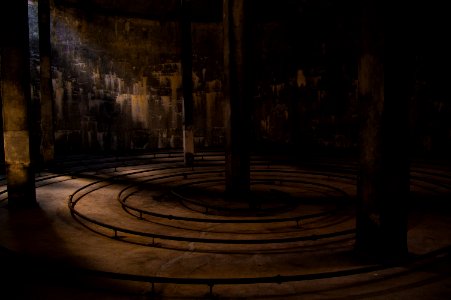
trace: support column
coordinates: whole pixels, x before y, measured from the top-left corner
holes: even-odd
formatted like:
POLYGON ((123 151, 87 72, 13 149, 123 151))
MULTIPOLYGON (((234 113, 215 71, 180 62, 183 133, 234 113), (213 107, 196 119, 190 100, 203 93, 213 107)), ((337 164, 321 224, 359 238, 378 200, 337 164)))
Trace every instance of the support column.
POLYGON ((225 111, 226 149, 225 153, 226 173, 226 192, 231 195, 246 195, 250 190, 250 152, 249 148, 250 130, 250 106, 252 99, 252 82, 251 73, 249 67, 249 50, 250 38, 249 9, 250 1, 242 0, 223 0, 224 52, 224 77, 225 111))
MULTIPOLYGON (((409 108, 409 81, 406 77, 409 73, 404 67, 396 66, 387 73, 394 72, 399 80, 392 78, 384 77, 386 69, 384 59, 385 50, 384 41, 384 23, 382 3, 375 0, 368 0, 364 2, 362 24, 362 51, 359 66, 359 100, 362 108, 360 168, 358 184, 358 205, 356 223, 356 250, 387 260, 398 259, 407 256, 407 201, 409 197, 409 122, 408 118, 409 108)), ((406 59, 407 56, 395 60, 397 63, 406 59)), ((404 56, 408 53, 399 53, 404 56)))
POLYGON ((50 30, 50 0, 39 0, 38 3, 39 39, 40 61, 40 94, 41 138, 41 156, 44 162, 51 162, 54 158, 54 129, 53 98, 51 72, 51 53, 50 30))
POLYGON ((194 120, 193 116, 194 112, 193 98, 192 93, 193 93, 192 70, 192 45, 191 22, 191 5, 190 0, 181 0, 181 20, 180 24, 181 28, 181 53, 183 96, 184 100, 183 105, 183 115, 184 119, 183 126, 183 141, 184 159, 185 165, 190 166, 194 163, 194 130, 194 120))
POLYGON ((4 34, 2 38, 1 83, 1 89, 3 104, 3 125, 5 158, 8 196, 8 206, 11 208, 28 207, 36 205, 34 171, 32 161, 30 134, 29 129, 31 123, 29 119, 31 98, 30 93, 30 74, 28 28, 28 0, 17 0, 15 1, 5 1, 0 4, 2 12, 2 26, 4 34))

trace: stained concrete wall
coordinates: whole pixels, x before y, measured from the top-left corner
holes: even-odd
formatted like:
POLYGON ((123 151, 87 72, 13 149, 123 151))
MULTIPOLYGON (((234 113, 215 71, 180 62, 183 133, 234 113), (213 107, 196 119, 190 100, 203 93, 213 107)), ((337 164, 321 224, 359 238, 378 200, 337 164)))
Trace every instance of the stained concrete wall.
MULTIPOLYGON (((55 103, 56 151, 62 153, 93 151, 123 151, 133 149, 176 148, 182 146, 182 88, 180 54, 180 33, 178 21, 161 21, 97 14, 93 16, 74 8, 56 8, 52 9, 52 62, 54 99, 55 103)), ((194 61, 193 73, 196 128, 195 135, 198 146, 210 146, 221 145, 224 125, 222 111, 223 99, 221 91, 221 72, 222 56, 220 44, 222 32, 221 24, 209 24, 193 23, 194 61), (206 44, 210 46, 207 51, 196 46, 206 44)), ((32 30, 31 43, 37 46, 37 25, 35 16, 31 16, 30 21, 32 30)), ((32 58, 38 58, 37 47, 32 47, 32 58)), ((34 74, 38 65, 38 60, 34 59, 34 74)), ((36 80, 32 90, 37 91, 38 82, 36 80)), ((31 12, 35 13, 36 5, 31 4, 31 12)))
MULTIPOLYGON (((355 148, 357 141, 357 58, 358 52, 356 14, 356 9, 343 3, 339 6, 323 1, 315 3, 295 3, 281 11, 276 10, 275 15, 280 14, 279 19, 273 20, 263 17, 257 18, 255 33, 256 52, 257 80, 255 107, 257 120, 255 130, 263 143, 269 142, 294 146, 299 150, 338 149, 348 149, 355 148)), ((270 6, 261 10, 270 10, 270 6)))
MULTIPOLYGON (((127 6, 129 13, 120 13, 126 1, 116 1, 104 6, 100 0, 84 1, 96 4, 95 9, 69 8, 71 0, 60 0, 66 4, 54 7, 52 11, 53 83, 55 102, 57 153, 182 147, 182 105, 180 51, 180 33, 174 11, 177 2, 160 7, 168 8, 158 18, 146 19, 157 6, 155 1, 139 10, 137 4, 127 6)), ((254 47, 253 66, 255 81, 253 105, 253 145, 274 145, 277 149, 285 147, 298 150, 354 150, 358 142, 357 131, 360 110, 357 95, 357 59, 359 54, 358 37, 359 28, 356 1, 350 0, 338 3, 334 1, 282 1, 276 6, 273 1, 258 1, 253 20, 255 25, 253 37, 254 47)), ((418 46, 417 92, 412 102, 412 118, 415 129, 415 149, 428 153, 451 150, 451 104, 445 88, 448 76, 439 66, 447 57, 438 32, 431 36, 431 26, 419 25, 419 45, 426 41, 430 46, 418 46)), ((193 70, 195 117, 195 140, 198 146, 222 146, 224 142, 224 116, 222 88, 222 23, 212 18, 206 22, 193 24, 193 70)), ((32 78, 38 78, 37 19, 31 18, 31 42, 32 78)), ((39 101, 39 82, 35 79, 32 87, 35 103, 39 101)))

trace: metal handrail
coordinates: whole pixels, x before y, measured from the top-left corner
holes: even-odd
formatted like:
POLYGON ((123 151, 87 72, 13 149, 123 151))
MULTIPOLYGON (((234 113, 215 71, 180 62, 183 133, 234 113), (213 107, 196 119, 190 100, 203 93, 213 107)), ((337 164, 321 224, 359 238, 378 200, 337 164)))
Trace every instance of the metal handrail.
MULTIPOLYGON (((133 206, 126 203, 126 199, 132 194, 128 195, 122 199, 122 194, 128 189, 136 186, 130 185, 121 191, 118 196, 118 200, 123 207, 139 213, 139 218, 142 218, 143 214, 166 219, 171 220, 177 220, 194 222, 217 223, 265 223, 288 222, 294 221, 298 224, 302 220, 319 217, 325 215, 324 213, 320 213, 300 216, 281 218, 251 219, 221 219, 197 218, 163 214, 141 209, 133 206)), ((171 193, 184 200, 190 203, 201 206, 207 209, 223 209, 217 206, 204 204, 185 197, 172 190, 171 193)), ((346 197, 348 197, 348 195, 340 189, 335 188, 325 184, 306 182, 308 183, 333 189, 341 193, 346 197)), ((190 174, 198 174, 221 173, 218 171, 204 171, 200 172, 195 172, 190 174)), ((252 172, 280 172, 285 170, 252 170, 252 172)), ((173 177, 185 176, 189 175, 185 172, 172 174, 173 177)), ((216 180, 204 180, 200 181, 196 181, 195 183, 203 183, 215 181, 216 180)), ((288 180, 280 180, 278 181, 291 182, 300 182, 302 181, 288 180)), ((159 179, 159 178, 153 178, 143 182, 143 184, 152 180, 159 179)), ((259 179, 254 182, 259 182, 266 181, 266 179, 259 179)), ((348 176, 342 176, 347 179, 355 179, 348 176)), ((171 175, 167 175, 161 178, 167 178, 172 176, 171 175)), ((317 175, 324 175, 324 172, 320 174, 317 175)), ((135 191, 131 194, 135 193, 135 191)))
MULTIPOLYGON (((190 242, 223 244, 256 244, 279 243, 287 243, 328 238, 344 235, 352 234, 355 230, 347 230, 317 235, 271 239, 216 239, 206 238, 184 237, 151 233, 128 229, 98 221, 87 216, 77 211, 75 208, 76 203, 84 196, 74 200, 74 195, 90 186, 106 181, 107 180, 98 180, 78 189, 71 195, 70 194, 68 205, 72 215, 80 218, 93 224, 112 230, 115 233, 113 237, 117 238, 119 232, 125 233, 138 236, 148 237, 154 239, 168 240, 190 242)), ((187 172, 179 172, 181 173, 170 174, 151 178, 139 184, 144 184, 154 180, 159 180, 173 177, 184 176, 187 172)), ((292 219, 285 219, 284 221, 298 221, 303 218, 296 217, 292 219)), ((131 185, 122 190, 118 197, 120 197, 124 191, 135 186, 131 185)), ((198 171, 194 174, 205 174, 213 171, 198 171)), ((135 174, 139 172, 148 172, 158 170, 158 168, 150 170, 134 172, 135 174)), ((168 215, 166 219, 175 219, 174 216, 168 215)), ((130 175, 130 173, 118 175, 119 176, 123 176, 130 175)), ((124 203, 122 204, 126 206, 128 206, 124 203)))

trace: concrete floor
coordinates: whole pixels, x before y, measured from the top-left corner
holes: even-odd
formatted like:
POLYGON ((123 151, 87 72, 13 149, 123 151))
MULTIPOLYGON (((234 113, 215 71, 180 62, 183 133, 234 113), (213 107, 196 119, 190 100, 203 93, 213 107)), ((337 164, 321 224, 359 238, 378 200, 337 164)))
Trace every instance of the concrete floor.
POLYGON ((0 200, 0 256, 3 262, 0 294, 2 299, 291 299, 451 299, 451 203, 451 168, 444 164, 417 162, 412 166, 412 196, 409 214, 408 236, 410 259, 399 265, 381 265, 371 258, 358 255, 353 251, 354 235, 355 164, 346 160, 323 159, 308 163, 288 164, 256 157, 253 169, 253 208, 242 202, 221 197, 223 189, 222 157, 213 154, 198 158, 193 169, 183 167, 180 155, 160 153, 127 157, 69 157, 37 175, 38 208, 13 213, 6 209, 6 200, 0 200), (155 283, 153 292, 148 277, 209 279, 278 277, 287 280, 296 275, 298 280, 280 283, 234 284, 219 284, 212 287, 202 284, 155 283), (217 223, 207 220, 246 220, 279 219, 277 223, 217 223), (141 216, 136 211, 124 209, 118 198, 126 204, 150 213, 141 216), (103 226, 72 215, 68 204, 71 199, 77 213, 103 226), (205 222, 177 220, 176 217, 203 219, 205 222), (151 213, 165 214, 169 218, 153 217, 151 213), (123 228, 115 233, 112 227, 123 228), (151 238, 155 233, 161 238, 151 238))

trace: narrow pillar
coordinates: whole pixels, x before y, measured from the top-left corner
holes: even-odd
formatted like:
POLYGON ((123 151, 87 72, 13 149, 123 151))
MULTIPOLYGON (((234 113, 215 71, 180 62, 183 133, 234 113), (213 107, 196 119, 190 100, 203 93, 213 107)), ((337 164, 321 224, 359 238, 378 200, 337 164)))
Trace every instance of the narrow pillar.
POLYGON ((28 30, 28 0, 18 0, 16 1, 4 1, 0 3, 2 14, 2 25, 4 36, 2 34, 1 85, 3 116, 3 125, 5 160, 7 181, 8 199, 9 208, 27 207, 36 205, 34 173, 32 161, 30 134, 29 129, 31 123, 29 119, 31 98, 28 30))
POLYGON ((183 139, 184 159, 185 165, 189 166, 193 164, 194 160, 194 128, 193 130, 194 120, 193 116, 194 112, 193 98, 192 93, 193 93, 192 70, 192 45, 191 22, 191 5, 190 0, 181 0, 181 20, 180 24, 181 28, 181 54, 182 74, 183 96, 184 100, 183 105, 183 115, 184 119, 183 126, 183 139))
POLYGON ((38 0, 39 41, 40 59, 40 100, 41 146, 41 156, 44 162, 51 162, 54 158, 54 129, 52 89, 51 68, 51 52, 50 29, 50 0, 38 0))
MULTIPOLYGON (((358 70, 359 88, 359 99, 362 110, 361 135, 360 172, 358 182, 358 203, 356 223, 356 249, 361 252, 387 260, 399 259, 405 257, 407 253, 407 202, 409 195, 409 122, 408 118, 409 108, 409 82, 406 78, 406 70, 397 66, 389 71, 395 73, 397 79, 385 77, 386 66, 384 60, 385 55, 384 36, 384 21, 382 4, 376 0, 364 0, 362 24, 362 51, 358 70)), ((406 60, 406 57, 397 57, 401 60, 406 60)))
POLYGON ((252 99, 252 79, 249 66, 250 42, 249 6, 250 1, 242 0, 223 0, 224 52, 224 77, 225 111, 226 150, 225 152, 226 174, 226 192, 231 195, 236 195, 247 194, 250 190, 250 152, 249 148, 250 130, 250 106, 252 99))

